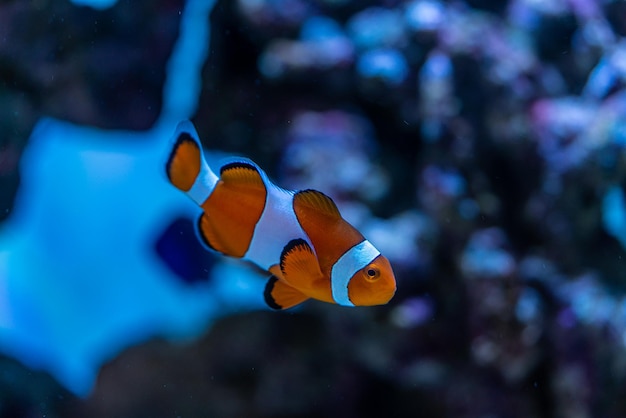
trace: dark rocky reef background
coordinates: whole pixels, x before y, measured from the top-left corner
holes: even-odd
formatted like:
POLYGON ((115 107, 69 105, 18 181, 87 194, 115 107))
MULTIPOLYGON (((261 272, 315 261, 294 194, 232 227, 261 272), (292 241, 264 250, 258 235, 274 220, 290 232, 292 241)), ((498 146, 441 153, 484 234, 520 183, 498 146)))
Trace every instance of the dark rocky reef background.
MULTIPOLYGON (((318 183, 385 245, 398 274, 398 293, 388 306, 351 309, 311 302, 299 310, 282 313, 253 312, 223 318, 197 340, 178 344, 155 340, 130 348, 104 366, 93 394, 78 400, 46 375, 28 370, 9 358, 0 360, 0 416, 95 417, 435 417, 625 417, 626 329, 624 248, 602 218, 608 212, 624 215, 624 208, 606 206, 607 192, 625 189, 626 69, 626 3, 622 1, 547 2, 544 10, 524 1, 222 1, 218 2, 212 14, 210 57, 203 70, 203 88, 195 123, 206 148, 250 156, 284 187, 298 187, 318 183), (342 169, 348 162, 366 170, 358 182, 342 169), (608 86, 593 77, 607 70, 608 86), (317 177, 327 169, 331 178, 317 177)), ((178 31, 182 1, 122 1, 109 10, 97 11, 61 0, 28 2, 0 1, 0 218, 8 217, 19 182, 18 162, 34 124, 44 115, 109 129, 147 130, 158 117, 165 65, 178 31)))

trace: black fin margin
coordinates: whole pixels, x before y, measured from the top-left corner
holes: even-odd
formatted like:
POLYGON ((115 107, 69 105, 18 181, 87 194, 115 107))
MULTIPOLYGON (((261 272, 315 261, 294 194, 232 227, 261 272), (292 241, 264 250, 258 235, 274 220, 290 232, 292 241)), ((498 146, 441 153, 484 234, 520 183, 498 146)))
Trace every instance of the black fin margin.
POLYGON ((284 269, 284 262, 287 255, 294 249, 302 246, 306 248, 309 252, 313 253, 313 252, 309 244, 302 238, 297 238, 299 239, 294 239, 288 242, 283 249, 281 253, 280 260, 280 267, 282 272, 284 269))
POLYGON ((213 246, 205 235, 202 230, 202 218, 207 214, 203 212, 198 218, 196 222, 196 227, 197 233, 202 243, 208 248, 221 254, 223 254, 223 253, 219 251, 213 246))
POLYGON ((192 135, 188 132, 183 131, 179 134, 167 160, 165 168, 166 168, 166 174, 169 181, 172 182, 170 175, 170 168, 177 151, 180 145, 185 142, 192 142, 199 147, 196 141, 192 135))
POLYGON ((277 276, 272 275, 266 284, 264 292, 264 299, 267 305, 271 308, 275 310, 282 310, 283 307, 277 303, 272 296, 272 292, 275 284, 278 280, 277 276))
POLYGON ((305 205, 313 207, 320 208, 325 212, 336 217, 341 217, 339 210, 333 199, 324 193, 314 189, 303 189, 294 193, 294 203, 298 200, 305 205))
POLYGON ((257 167, 253 164, 245 161, 233 161, 222 166, 220 170, 220 175, 225 171, 232 169, 240 168, 252 170, 256 172, 258 172, 258 171, 257 167))

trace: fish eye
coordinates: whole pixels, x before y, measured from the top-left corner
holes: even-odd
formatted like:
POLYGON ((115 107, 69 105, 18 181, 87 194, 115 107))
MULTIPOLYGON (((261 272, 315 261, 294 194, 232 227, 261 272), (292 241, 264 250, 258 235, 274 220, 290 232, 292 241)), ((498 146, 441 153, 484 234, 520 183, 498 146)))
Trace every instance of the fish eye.
POLYGON ((376 281, 380 276, 380 270, 374 267, 366 267, 365 271, 366 279, 366 280, 371 281, 376 281))

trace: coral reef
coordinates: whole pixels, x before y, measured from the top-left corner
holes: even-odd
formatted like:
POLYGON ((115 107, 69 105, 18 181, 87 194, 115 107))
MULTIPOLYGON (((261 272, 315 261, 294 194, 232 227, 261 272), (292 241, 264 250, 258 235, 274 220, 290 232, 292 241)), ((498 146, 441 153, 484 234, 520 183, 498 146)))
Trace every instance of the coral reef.
MULTIPOLYGON (((100 128, 108 147, 129 150, 133 141, 160 145, 178 118, 192 117, 207 150, 251 157, 281 185, 291 188, 315 187, 331 195, 347 218, 387 255, 396 270, 399 291, 389 305, 359 310, 312 302, 288 313, 263 312, 254 298, 254 279, 234 264, 202 254, 184 235, 190 235, 189 213, 173 211, 149 243, 174 286, 206 294, 219 312, 184 343, 155 332, 149 341, 111 341, 124 352, 109 355, 89 396, 79 399, 45 375, 4 357, 0 366, 0 415, 92 416, 411 417, 621 417, 626 415, 624 376, 626 333, 626 222, 624 145, 626 134, 626 6, 623 1, 579 0, 438 1, 261 0, 116 3, 99 11, 58 0, 44 3, 3 2, 0 6, 0 50, 0 122, 4 135, 0 144, 0 200, 7 219, 0 226, 1 254, 17 249, 6 237, 15 219, 29 214, 19 202, 33 192, 26 169, 29 154, 44 146, 33 127, 44 115, 100 128), (210 40, 186 65, 178 66, 177 39, 210 40), (210 21, 190 17, 196 9, 211 10, 210 21), (26 19, 42 25, 18 25, 26 19)), ((48 241, 38 241, 37 252, 48 257, 61 248, 83 250, 77 240, 58 246, 69 226, 83 230, 89 215, 71 206, 56 206, 54 228, 48 241)), ((110 195, 108 205, 128 205, 128 223, 149 214, 130 193, 110 195)), ((5 300, 13 300, 0 265, 0 325, 9 317, 5 300)), ((123 242, 128 231, 105 217, 99 227, 123 242)), ((92 266, 111 261, 116 248, 84 260, 92 266)), ((80 145, 102 163, 103 150, 77 137, 80 145)), ((140 283, 144 273, 122 267, 128 283, 140 283)), ((38 265, 35 254, 24 248, 19 261, 38 265)), ((138 302, 149 304, 148 287, 138 293, 138 302)), ((181 202, 172 190, 157 199, 181 202)), ((139 180, 148 184, 158 174, 156 169, 139 180)), ((59 306, 45 290, 35 295, 59 306)), ((67 178, 68 194, 81 181, 67 178)), ((50 182, 61 181, 60 173, 50 173, 50 182)), ((71 266, 66 254, 54 259, 71 266)))

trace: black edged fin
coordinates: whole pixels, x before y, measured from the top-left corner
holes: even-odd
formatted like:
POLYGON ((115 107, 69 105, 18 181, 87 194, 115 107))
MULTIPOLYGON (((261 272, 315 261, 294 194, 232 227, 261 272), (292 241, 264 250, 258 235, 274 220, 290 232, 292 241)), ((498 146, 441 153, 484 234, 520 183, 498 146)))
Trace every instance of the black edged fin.
POLYGON ((281 253, 280 260, 280 267, 283 272, 286 265, 288 261, 287 260, 290 255, 303 252, 308 255, 309 254, 314 257, 315 257, 312 250, 310 246, 304 239, 299 238, 289 241, 288 243, 283 249, 281 253))
POLYGON ((284 308, 276 302, 272 295, 272 292, 276 283, 278 282, 277 276, 271 276, 266 285, 264 291, 264 299, 267 305, 273 309, 280 310, 284 308))
POLYGON ((202 158, 200 146, 191 133, 186 131, 179 131, 165 166, 166 170, 166 174, 170 182, 180 190, 187 191, 192 187, 200 171, 202 158))
POLYGON ((228 184, 233 184, 264 188, 265 186, 261 175, 257 167, 252 163, 245 161, 239 161, 239 160, 223 165, 220 170, 220 179, 228 184))
POLYGON ((309 297, 280 280, 275 276, 271 276, 265 287, 264 294, 264 298, 267 305, 274 310, 281 310, 288 309, 301 303, 307 300, 309 297))
POLYGON ((294 205, 302 205, 319 211, 333 218, 341 218, 340 212, 332 199, 321 192, 311 189, 307 189, 296 192, 294 196, 294 205))
POLYGON ((198 218, 197 223, 197 229, 200 239, 204 244, 207 247, 212 250, 220 253, 225 254, 225 252, 221 250, 219 245, 217 245, 218 238, 214 235, 213 230, 209 222, 207 214, 203 212, 198 218))
POLYGON ((280 261, 280 269, 286 281, 294 286, 305 289, 311 287, 314 281, 318 280, 322 275, 317 258, 310 246, 304 239, 293 239, 284 248, 281 254, 280 261))

